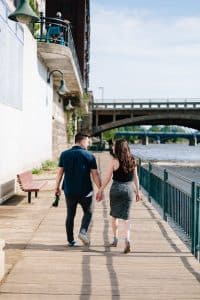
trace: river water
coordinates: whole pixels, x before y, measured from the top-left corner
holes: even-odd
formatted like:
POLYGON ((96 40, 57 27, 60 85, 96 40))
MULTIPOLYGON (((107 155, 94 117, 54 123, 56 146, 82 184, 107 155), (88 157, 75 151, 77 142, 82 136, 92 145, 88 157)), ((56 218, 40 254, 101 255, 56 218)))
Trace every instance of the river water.
POLYGON ((141 158, 146 160, 161 161, 167 161, 182 162, 195 163, 200 164, 200 145, 196 146, 189 146, 185 144, 151 144, 147 145, 136 144, 132 145, 131 144, 131 149, 134 155, 141 158))
POLYGON ((191 180, 195 181, 200 182, 200 145, 194 146, 190 146, 186 144, 151 144, 147 145, 135 144, 131 146, 131 150, 133 154, 137 157, 150 162, 154 162, 162 168, 166 168, 191 180))

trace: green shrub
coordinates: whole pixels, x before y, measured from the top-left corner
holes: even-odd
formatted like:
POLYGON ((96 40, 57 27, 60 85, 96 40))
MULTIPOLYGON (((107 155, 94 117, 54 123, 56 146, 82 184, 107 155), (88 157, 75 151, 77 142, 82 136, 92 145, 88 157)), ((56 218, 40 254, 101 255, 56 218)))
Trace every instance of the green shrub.
POLYGON ((42 169, 40 168, 35 168, 32 170, 32 174, 34 174, 38 175, 42 173, 42 169))
POLYGON ((56 169, 58 164, 57 163, 57 162, 49 160, 47 160, 42 163, 40 168, 36 168, 32 169, 32 174, 34 174, 38 175, 45 171, 49 171, 54 170, 56 169))
POLYGON ((47 160, 43 162, 42 165, 42 170, 46 171, 55 169, 57 167, 57 163, 55 161, 47 160))

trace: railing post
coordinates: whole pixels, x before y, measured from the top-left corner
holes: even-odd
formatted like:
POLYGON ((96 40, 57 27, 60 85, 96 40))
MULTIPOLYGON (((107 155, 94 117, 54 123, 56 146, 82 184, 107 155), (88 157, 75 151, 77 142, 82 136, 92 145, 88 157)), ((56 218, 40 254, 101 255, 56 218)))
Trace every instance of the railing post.
POLYGON ((191 251, 196 257, 196 241, 197 237, 196 232, 197 219, 196 210, 197 209, 196 204, 196 183, 194 182, 192 182, 191 187, 191 212, 190 216, 191 224, 191 251))
POLYGON ((148 199, 150 203, 151 201, 151 179, 152 165, 153 164, 149 163, 148 174, 148 199))
POLYGON ((196 221, 197 219, 197 224, 196 228, 197 232, 196 243, 196 256, 199 262, 200 262, 200 206, 199 191, 198 193, 198 197, 196 194, 196 205, 197 211, 196 209, 197 215, 196 213, 197 218, 196 221))
POLYGON ((164 169, 164 185, 162 199, 163 216, 163 218, 166 222, 167 220, 167 206, 168 196, 167 187, 168 177, 168 173, 166 169, 164 169))
POLYGON ((40 36, 39 40, 42 41, 43 37, 43 31, 44 23, 44 19, 43 12, 40 12, 40 36))
POLYGON ((139 182, 141 182, 141 158, 139 158, 138 163, 138 174, 139 182))

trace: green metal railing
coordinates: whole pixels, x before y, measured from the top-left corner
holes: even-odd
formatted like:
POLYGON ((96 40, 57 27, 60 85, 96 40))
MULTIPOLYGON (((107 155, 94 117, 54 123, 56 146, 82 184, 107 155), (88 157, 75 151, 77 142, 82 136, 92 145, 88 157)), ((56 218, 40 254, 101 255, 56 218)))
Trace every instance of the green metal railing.
POLYGON ((147 191, 149 202, 152 199, 158 204, 162 211, 163 218, 166 222, 168 217, 186 234, 188 238, 191 242, 191 251, 199 261, 200 259, 200 184, 193 182, 188 179, 166 169, 162 169, 150 163, 143 163, 139 159, 139 165, 138 170, 140 181, 140 185, 147 191))

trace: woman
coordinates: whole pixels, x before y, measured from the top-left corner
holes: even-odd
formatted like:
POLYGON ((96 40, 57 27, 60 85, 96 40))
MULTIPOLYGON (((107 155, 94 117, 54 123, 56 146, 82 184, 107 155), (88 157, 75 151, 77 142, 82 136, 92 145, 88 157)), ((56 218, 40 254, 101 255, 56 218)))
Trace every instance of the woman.
POLYGON ((129 215, 131 206, 133 199, 133 178, 135 183, 136 193, 136 201, 140 201, 139 182, 137 172, 137 168, 135 160, 130 151, 129 145, 125 139, 119 139, 114 142, 113 146, 113 150, 114 156, 111 161, 108 168, 105 178, 100 189, 97 194, 97 199, 100 199, 103 192, 112 177, 113 181, 110 191, 110 214, 112 217, 112 228, 114 237, 113 241, 110 245, 116 248, 118 241, 118 219, 123 219, 125 228, 125 244, 124 253, 128 253, 131 251, 130 246, 130 228, 129 215))

